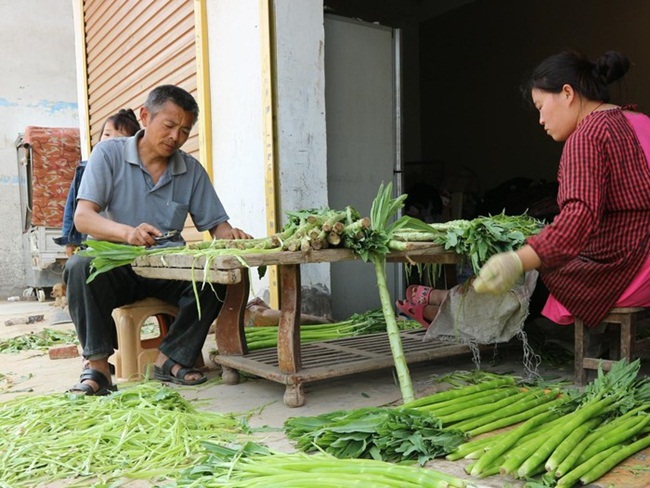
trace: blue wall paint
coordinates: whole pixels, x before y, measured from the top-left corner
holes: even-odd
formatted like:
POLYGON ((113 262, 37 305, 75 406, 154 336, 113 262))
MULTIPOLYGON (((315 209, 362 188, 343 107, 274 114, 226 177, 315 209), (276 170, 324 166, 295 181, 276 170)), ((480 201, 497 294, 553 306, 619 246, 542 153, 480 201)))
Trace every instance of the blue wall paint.
POLYGON ((51 113, 55 113, 60 111, 69 110, 77 110, 79 105, 75 102, 53 101, 46 100, 42 100, 35 104, 27 105, 30 107, 34 107, 44 109, 51 113))
POLYGON ((8 107, 17 106, 18 104, 14 102, 11 102, 5 98, 0 98, 0 107, 8 107))
MULTIPOLYGON (((40 100, 39 102, 26 105, 26 107, 31 108, 43 109, 53 114, 58 112, 71 110, 76 112, 78 109, 78 104, 75 102, 40 100)), ((0 98, 0 108, 5 107, 16 107, 20 105, 16 102, 13 102, 5 98, 0 98)))
POLYGON ((19 177, 16 175, 0 175, 0 185, 7 186, 9 185, 14 186, 19 184, 19 177))

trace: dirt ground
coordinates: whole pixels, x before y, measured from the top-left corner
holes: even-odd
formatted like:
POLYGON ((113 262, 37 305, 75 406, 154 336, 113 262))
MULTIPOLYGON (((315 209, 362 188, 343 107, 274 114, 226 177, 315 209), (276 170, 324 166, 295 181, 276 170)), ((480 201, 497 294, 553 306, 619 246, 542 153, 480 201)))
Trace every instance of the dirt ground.
MULTIPOLYGON (((220 380, 220 373, 216 365, 209 361, 209 352, 217 347, 211 334, 204 348, 204 357, 209 370, 207 383, 194 388, 184 387, 178 390, 188 399, 201 399, 201 408, 220 412, 249 413, 251 427, 270 427, 267 432, 258 434, 260 442, 280 451, 291 452, 295 450, 280 430, 284 422, 290 416, 310 416, 342 409, 352 409, 367 406, 381 406, 399 402, 401 397, 398 386, 391 370, 353 375, 305 385, 306 403, 303 407, 292 409, 283 404, 284 385, 259 378, 247 378, 238 385, 223 385, 220 380)), ((0 353, 0 403, 20 395, 63 392, 77 381, 81 368, 81 357, 51 360, 46 351, 24 351, 16 353, 0 353)), ((61 309, 51 306, 51 302, 23 301, 14 302, 2 301, 0 305, 0 341, 46 328, 61 330, 75 330, 71 323, 52 324, 60 315, 61 309), (43 315, 43 320, 29 324, 5 325, 6 321, 20 321, 26 317, 43 315)), ((650 488, 650 448, 636 455, 591 486, 595 488, 650 488)), ((470 371, 476 368, 469 356, 410 366, 416 396, 435 391, 435 376, 457 371, 470 371)), ((500 351, 498 362, 490 364, 489 358, 481 364, 483 369, 502 373, 523 374, 520 348, 512 347, 500 351)), ((495 476, 473 481, 477 487, 494 488, 512 488, 523 487, 523 483, 508 477, 495 476)), ((543 363, 539 367, 540 374, 547 377, 571 379, 573 375, 572 362, 550 366, 543 363)), ((470 480, 463 470, 464 463, 434 460, 427 466, 470 480)), ((567 344, 571 337, 571 330, 559 331, 555 340, 567 344)), ((146 482, 134 482, 124 486, 133 487, 154 486, 146 482)), ((116 380, 118 387, 128 387, 123 381, 116 380)), ((67 486, 63 483, 51 486, 67 486)))

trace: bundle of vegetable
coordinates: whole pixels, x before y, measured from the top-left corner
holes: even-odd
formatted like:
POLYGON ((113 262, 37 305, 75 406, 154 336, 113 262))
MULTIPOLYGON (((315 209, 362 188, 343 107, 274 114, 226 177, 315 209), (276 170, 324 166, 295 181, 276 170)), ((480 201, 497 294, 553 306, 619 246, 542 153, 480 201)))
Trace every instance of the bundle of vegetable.
MULTIPOLYGON (((298 449, 303 451, 322 450, 337 457, 373 457, 377 459, 396 461, 412 459, 416 454, 420 462, 449 453, 448 459, 453 460, 469 456, 479 448, 471 443, 464 443, 462 447, 454 447, 465 437, 493 431, 525 420, 558 407, 568 401, 568 396, 559 398, 559 388, 549 390, 532 385, 518 385, 519 380, 514 377, 482 373, 471 378, 470 383, 420 398, 395 409, 373 408, 335 412, 314 417, 294 417, 285 422, 286 437, 295 441, 298 449), (429 434, 422 440, 421 435, 425 432, 429 434)), ((461 375, 450 375, 449 383, 461 375)))
POLYGON ((152 382, 125 389, 106 397, 88 397, 72 395, 37 395, 15 399, 0 405, 0 486, 14 488, 31 487, 57 480, 76 477, 95 478, 106 482, 124 477, 147 479, 168 476, 194 462, 196 456, 202 453, 201 440, 230 440, 242 431, 241 420, 210 412, 199 412, 174 390, 152 382))
POLYGON ((45 350, 54 345, 69 344, 74 344, 79 342, 74 331, 62 331, 45 328, 40 331, 8 339, 0 340, 0 352, 4 353, 11 352, 17 352, 23 350, 45 350))
MULTIPOLYGON (((333 323, 302 325, 300 329, 300 342, 304 343, 358 336, 386 331, 386 324, 381 310, 373 310, 366 312, 352 315, 347 320, 333 323)), ((261 327, 246 327, 244 331, 249 351, 263 348, 277 346, 278 326, 263 326, 261 327)), ((401 330, 420 328, 420 324, 414 321, 403 320, 398 322, 401 330)))
POLYGON ((238 240, 212 240, 184 246, 156 248, 156 247, 149 248, 96 240, 85 241, 86 248, 80 252, 81 255, 92 258, 91 266, 94 271, 88 278, 88 282, 92 281, 97 275, 117 267, 130 264, 141 256, 164 256, 177 255, 191 255, 195 262, 200 258, 205 258, 205 269, 209 268, 216 257, 222 255, 237 256, 245 267, 246 264, 242 256, 248 253, 261 253, 276 252, 282 250, 278 240, 273 238, 238 240))
POLYGON ((427 229, 428 225, 421 221, 404 216, 391 223, 399 209, 403 206, 406 195, 402 195, 397 198, 392 198, 392 183, 385 186, 381 185, 371 207, 371 228, 363 230, 361 238, 346 241, 345 246, 353 250, 365 261, 369 261, 373 264, 375 271, 379 296, 387 328, 388 337, 403 400, 406 403, 414 399, 413 387, 405 357, 393 307, 386 280, 386 255, 390 250, 388 245, 397 231, 407 227, 417 230, 420 228, 427 229))
POLYGON ((312 249, 318 250, 330 247, 342 247, 346 241, 362 237, 365 230, 370 227, 370 221, 368 217, 363 218, 356 210, 349 206, 342 211, 334 210, 327 208, 286 212, 289 219, 279 236, 282 243, 282 248, 289 251, 298 251, 307 252, 312 249))
POLYGON ((363 459, 338 459, 323 453, 309 455, 301 453, 289 454, 273 451, 252 442, 236 449, 213 443, 205 443, 205 449, 211 453, 195 467, 185 471, 175 484, 177 488, 192 487, 217 488, 301 488, 310 487, 327 488, 356 487, 391 488, 462 488, 474 486, 457 477, 448 475, 438 471, 413 466, 397 465, 380 461, 363 459))
POLYGON ((599 370, 598 378, 586 388, 583 394, 568 394, 564 402, 533 417, 506 433, 461 445, 458 450, 468 454, 464 457, 479 459, 467 468, 472 476, 486 476, 500 472, 522 478, 528 478, 548 471, 550 475, 544 479, 558 478, 556 486, 553 480, 550 486, 565 487, 573 486, 579 479, 592 481, 627 457, 650 444, 647 413, 649 406, 646 385, 636 391, 639 360, 629 364, 625 361, 616 362, 608 375, 599 370), (605 471, 595 469, 605 458, 617 460, 613 464, 608 463, 605 471))
POLYGON ((312 417, 294 417, 287 419, 284 426, 287 437, 295 442, 298 449, 307 452, 318 450, 326 452, 338 458, 372 458, 378 460, 398 462, 409 460, 417 460, 420 465, 435 457, 448 453, 461 444, 465 437, 462 432, 449 429, 442 429, 442 423, 428 413, 419 410, 400 407, 396 408, 382 408, 369 407, 360 409, 339 411, 312 417))
MULTIPOLYGON (((509 376, 486 375, 475 384, 433 394, 405 404, 405 407, 417 409, 429 413, 438 419, 444 427, 461 431, 472 437, 521 422, 566 402, 566 398, 560 398, 560 388, 549 389, 530 385, 517 385, 515 377, 509 376)), ((456 459, 461 458, 457 451, 450 457, 456 459)))
POLYGON ((80 253, 85 256, 92 257, 93 274, 89 277, 89 282, 99 274, 119 266, 130 264, 139 257, 148 256, 191 255, 195 260, 202 257, 206 259, 205 267, 209 267, 214 258, 221 255, 238 256, 245 267, 244 255, 254 253, 278 252, 283 250, 308 252, 312 249, 323 249, 329 247, 342 247, 344 243, 364 236, 370 225, 370 219, 361 217, 353 208, 347 207, 343 212, 327 208, 287 212, 289 220, 280 233, 265 238, 253 239, 214 240, 188 244, 184 246, 147 248, 143 246, 134 246, 103 241, 91 240, 83 243, 88 247, 80 253))
POLYGON ((412 229, 406 226, 395 233, 389 247, 395 250, 406 250, 409 246, 403 241, 431 241, 444 246, 446 250, 451 250, 464 257, 470 259, 475 275, 490 256, 496 253, 515 250, 522 246, 526 238, 539 232, 543 228, 544 223, 528 215, 510 216, 502 213, 494 216, 483 216, 470 220, 455 220, 442 223, 436 223, 430 224, 430 231, 422 231, 419 225, 417 229, 412 229))

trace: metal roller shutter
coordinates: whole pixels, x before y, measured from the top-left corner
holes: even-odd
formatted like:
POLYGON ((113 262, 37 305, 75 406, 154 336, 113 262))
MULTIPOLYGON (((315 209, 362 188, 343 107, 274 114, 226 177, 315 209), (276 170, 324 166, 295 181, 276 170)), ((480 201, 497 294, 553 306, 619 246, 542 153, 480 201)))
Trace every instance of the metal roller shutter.
MULTIPOLYGON (((123 0, 117 1, 95 0, 84 0, 84 13, 89 113, 90 123, 91 145, 98 142, 102 124, 107 117, 122 108, 130 107, 138 114, 148 92, 157 85, 174 84, 182 87, 197 97, 194 4, 192 0, 123 0)), ((199 141, 196 128, 184 146, 184 150, 198 158, 199 141)))
MULTIPOLYGON (((98 143, 102 125, 105 119, 122 108, 132 108, 137 115, 149 91, 156 86, 163 84, 172 84, 180 86, 197 98, 197 81, 194 4, 194 0, 83 0, 83 7, 85 30, 87 87, 91 145, 98 143)), ((198 123, 182 149, 199 159, 198 123)), ((188 218, 183 234, 187 241, 197 241, 203 238, 188 218)))

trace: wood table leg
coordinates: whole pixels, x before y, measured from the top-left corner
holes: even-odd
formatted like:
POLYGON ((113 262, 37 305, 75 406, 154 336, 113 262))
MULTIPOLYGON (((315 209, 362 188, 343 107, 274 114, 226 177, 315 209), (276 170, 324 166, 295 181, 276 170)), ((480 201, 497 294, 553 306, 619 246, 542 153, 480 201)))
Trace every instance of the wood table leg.
POLYGON ((284 373, 297 373, 301 368, 300 330, 301 294, 300 265, 293 264, 278 266, 279 270, 281 291, 280 302, 281 311, 278 332, 278 359, 280 371, 284 373))
POLYGON ((215 337, 218 349, 220 354, 229 355, 243 355, 247 353, 247 348, 244 331, 244 314, 248 299, 249 289, 249 278, 247 272, 243 272, 241 281, 239 283, 228 285, 225 300, 216 322, 216 326, 215 337))
POLYGON ((284 404, 289 407, 294 408, 303 406, 305 402, 305 397, 303 385, 301 382, 296 384, 286 385, 286 387, 283 399, 284 404))
POLYGON ((239 384, 240 380, 240 375, 238 370, 228 367, 222 365, 222 379, 225 385, 234 385, 239 384))

